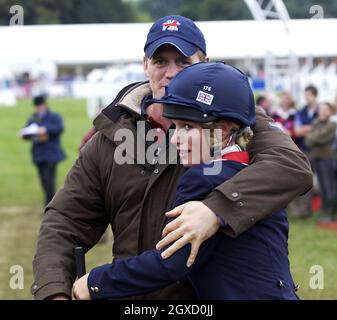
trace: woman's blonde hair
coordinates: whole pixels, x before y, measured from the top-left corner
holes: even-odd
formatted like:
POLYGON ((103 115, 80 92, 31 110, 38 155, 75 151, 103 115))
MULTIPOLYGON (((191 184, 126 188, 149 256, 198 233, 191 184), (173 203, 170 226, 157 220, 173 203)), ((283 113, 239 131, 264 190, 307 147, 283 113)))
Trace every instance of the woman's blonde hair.
POLYGON ((248 144, 251 140, 253 136, 253 132, 251 128, 248 126, 243 128, 238 125, 234 123, 233 122, 232 130, 231 130, 234 135, 234 139, 235 143, 239 145, 243 150, 246 150, 248 144))
POLYGON ((248 144, 251 140, 253 136, 253 131, 249 126, 245 127, 241 127, 237 124, 233 122, 225 120, 230 124, 230 130, 226 141, 223 141, 222 136, 221 138, 217 137, 215 133, 215 129, 221 129, 223 126, 220 119, 220 121, 204 124, 203 123, 202 127, 210 130, 210 138, 209 136, 210 146, 211 150, 220 150, 224 148, 224 142, 225 142, 227 146, 231 145, 235 143, 241 147, 241 149, 246 150, 248 144))

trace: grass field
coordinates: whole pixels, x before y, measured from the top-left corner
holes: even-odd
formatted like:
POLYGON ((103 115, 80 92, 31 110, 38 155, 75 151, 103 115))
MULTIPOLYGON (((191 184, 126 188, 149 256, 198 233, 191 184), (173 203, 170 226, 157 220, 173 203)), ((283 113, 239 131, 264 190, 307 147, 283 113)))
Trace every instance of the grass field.
MULTIPOLYGON (((0 299, 31 299, 30 288, 32 281, 32 269, 31 262, 34 254, 37 236, 41 220, 43 198, 35 169, 30 160, 29 143, 19 140, 16 135, 32 111, 31 101, 20 101, 16 108, 0 108, 0 175, 1 179, 0 192, 0 299), (14 265, 19 265, 23 267, 24 273, 24 289, 10 289, 9 283, 12 276, 9 269, 14 265)), ((337 299, 337 231, 317 229, 313 220, 305 221, 290 220, 290 227, 289 251, 292 271, 295 282, 300 286, 298 293, 302 299, 337 299), (311 277, 315 276, 311 271, 311 267, 317 265, 322 266, 324 273, 324 289, 313 289, 309 286, 311 277)), ((58 185, 61 185, 66 174, 77 156, 79 142, 91 125, 91 120, 86 117, 85 100, 54 99, 49 102, 52 108, 62 114, 64 118, 66 129, 62 139, 62 143, 67 154, 67 160, 61 163, 58 169, 58 185)), ((87 256, 87 270, 94 266, 111 260, 111 247, 112 237, 110 233, 108 243, 97 245, 87 256)))

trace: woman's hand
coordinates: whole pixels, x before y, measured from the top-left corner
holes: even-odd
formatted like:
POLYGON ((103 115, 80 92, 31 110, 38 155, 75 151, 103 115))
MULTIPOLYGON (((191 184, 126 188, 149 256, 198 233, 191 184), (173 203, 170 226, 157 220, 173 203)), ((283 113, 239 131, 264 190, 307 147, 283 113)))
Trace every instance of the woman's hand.
POLYGON ((166 213, 166 217, 179 217, 167 224, 162 233, 163 239, 157 243, 156 248, 159 250, 174 242, 174 243, 161 254, 164 259, 169 257, 178 250, 187 244, 191 242, 191 252, 187 262, 187 266, 190 267, 195 260, 201 244, 216 233, 220 226, 220 222, 215 213, 200 201, 192 201, 181 205, 166 213))
POLYGON ((89 273, 87 273, 87 274, 78 279, 73 285, 72 293, 74 301, 75 300, 91 300, 91 297, 88 288, 87 284, 88 280, 89 273))

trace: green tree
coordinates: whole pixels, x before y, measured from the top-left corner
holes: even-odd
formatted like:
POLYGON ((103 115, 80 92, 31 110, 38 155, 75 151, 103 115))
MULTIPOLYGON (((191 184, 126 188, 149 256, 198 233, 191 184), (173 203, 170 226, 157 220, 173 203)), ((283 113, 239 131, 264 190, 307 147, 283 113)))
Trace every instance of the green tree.
POLYGON ((324 18, 337 18, 337 1, 325 0, 283 0, 288 10, 289 14, 292 19, 308 19, 312 17, 314 13, 310 13, 310 8, 315 5, 318 5, 322 7, 324 12, 324 18))
MULTIPOLYGON (((251 13, 243 0, 198 0, 113 0, 30 0, 0 0, 0 25, 8 25, 11 17, 9 10, 12 5, 21 5, 24 10, 24 23, 28 25, 33 24, 60 24, 128 22, 152 21, 166 15, 175 14, 183 15, 197 21, 214 20, 235 20, 252 19, 251 13)), ((321 6, 324 11, 324 18, 337 18, 337 1, 325 0, 283 0, 291 17, 295 19, 302 18, 311 18, 314 13, 310 13, 310 8, 315 5, 321 6)))
MULTIPOLYGON (((166 15, 175 14, 183 15, 197 21, 211 20, 238 20, 251 19, 253 18, 244 0, 239 0, 235 1, 231 0, 201 0, 197 1, 193 0, 173 0, 169 1, 163 0, 140 0, 136 3, 140 11, 147 12, 152 17, 152 21, 166 15)), ((314 13, 310 13, 310 8, 314 5, 319 5, 324 9, 324 18, 337 18, 337 1, 325 0, 283 0, 292 19, 293 18, 307 19, 312 17, 314 13)))
POLYGON ((16 5, 21 5, 24 10, 24 22, 26 25, 35 24, 61 24, 94 23, 127 22, 133 22, 138 21, 138 14, 134 5, 125 2, 121 0, 96 0, 94 1, 82 0, 12 0, 0 0, 0 25, 8 25, 11 15, 9 12, 11 6, 16 5))

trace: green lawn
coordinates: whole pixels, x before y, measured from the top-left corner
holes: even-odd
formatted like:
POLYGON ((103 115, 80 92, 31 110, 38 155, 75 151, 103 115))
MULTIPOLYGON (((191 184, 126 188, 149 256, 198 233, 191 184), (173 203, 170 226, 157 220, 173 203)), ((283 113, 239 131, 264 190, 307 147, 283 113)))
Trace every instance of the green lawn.
MULTIPOLYGON (((18 102, 17 108, 0 108, 0 152, 1 174, 2 184, 0 188, 0 207, 7 206, 35 206, 43 201, 42 193, 38 182, 36 169, 31 162, 30 147, 30 142, 17 138, 17 133, 25 124, 29 116, 33 111, 33 107, 28 99, 18 102)), ((88 131, 91 126, 91 120, 86 115, 86 105, 84 100, 58 99, 49 101, 52 109, 62 114, 64 119, 65 127, 65 131, 62 137, 62 142, 68 158, 58 166, 58 185, 62 184, 66 173, 69 169, 76 158, 78 151, 78 147, 82 137, 88 131)))
MULTIPOLYGON (((32 281, 32 269, 31 262, 34 254, 37 236, 41 220, 43 199, 41 189, 38 182, 36 170, 30 161, 29 143, 19 140, 16 135, 19 129, 23 126, 33 108, 29 101, 20 101, 16 108, 0 108, 0 175, 1 179, 0 192, 0 299, 31 299, 30 288, 32 281), (24 270, 24 289, 11 290, 9 286, 9 282, 12 275, 9 271, 12 265, 21 265, 24 270)), ((314 221, 297 221, 291 220, 289 246, 291 265, 293 276, 296 283, 300 285, 298 293, 302 299, 337 299, 337 231, 323 230, 316 228, 314 221), (310 273, 310 268, 315 265, 320 265, 324 271, 324 290, 309 288, 310 278, 315 275, 310 273)), ((79 142, 91 125, 91 120, 86 117, 85 100, 54 99, 49 102, 52 108, 62 114, 64 118, 66 129, 62 139, 62 143, 67 154, 67 159, 59 166, 58 175, 58 185, 61 185, 66 174, 77 156, 79 142)), ((98 264, 107 262, 111 260, 111 250, 112 236, 110 233, 108 243, 96 246, 87 256, 87 270, 98 264)))

